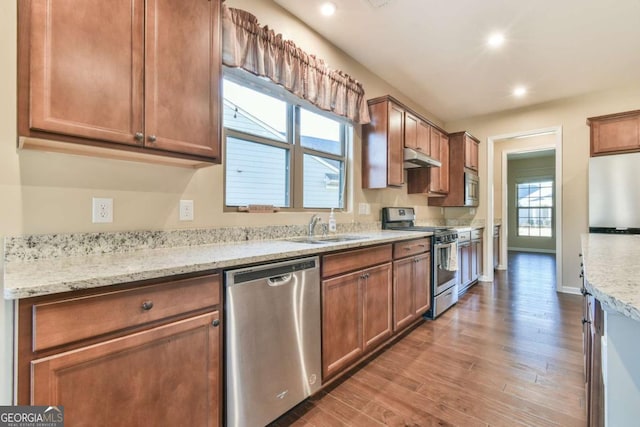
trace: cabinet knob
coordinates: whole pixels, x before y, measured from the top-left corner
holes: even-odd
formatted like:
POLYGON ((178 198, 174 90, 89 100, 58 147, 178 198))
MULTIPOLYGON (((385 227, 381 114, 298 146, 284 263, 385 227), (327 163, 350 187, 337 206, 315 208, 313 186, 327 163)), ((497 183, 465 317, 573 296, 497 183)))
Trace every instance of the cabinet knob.
POLYGON ((214 327, 218 327, 220 324, 220 320, 218 319, 214 319, 216 320, 213 320, 212 324, 214 327))
POLYGON ((588 320, 583 318, 582 321, 583 326, 585 324, 590 324, 592 323, 588 320))
POLYGON ((142 141, 144 137, 143 133, 141 132, 136 132, 134 136, 134 138, 138 141, 142 141))
POLYGON ((156 142, 157 138, 155 135, 149 135, 148 137, 148 141, 151 142, 156 142))
POLYGON ((149 300, 143 302, 141 308, 146 311, 151 310, 153 307, 154 306, 153 301, 149 300))

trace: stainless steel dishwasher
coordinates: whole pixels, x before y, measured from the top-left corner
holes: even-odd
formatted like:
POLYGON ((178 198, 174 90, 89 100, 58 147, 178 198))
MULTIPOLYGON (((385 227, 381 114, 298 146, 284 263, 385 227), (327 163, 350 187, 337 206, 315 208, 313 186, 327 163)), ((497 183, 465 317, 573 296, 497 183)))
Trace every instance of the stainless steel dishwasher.
POLYGON ((226 418, 228 426, 262 427, 275 419, 319 389, 321 384, 321 335, 319 257, 314 257, 240 269, 226 272, 226 418))

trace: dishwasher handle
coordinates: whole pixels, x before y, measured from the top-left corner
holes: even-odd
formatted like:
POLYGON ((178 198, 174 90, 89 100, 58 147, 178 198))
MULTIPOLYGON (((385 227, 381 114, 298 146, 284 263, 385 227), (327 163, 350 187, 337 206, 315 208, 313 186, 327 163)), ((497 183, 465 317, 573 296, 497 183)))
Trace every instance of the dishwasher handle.
POLYGON ((291 273, 287 274, 271 277, 268 280, 268 282, 269 286, 274 287, 281 286, 286 284, 291 281, 291 280, 293 276, 291 273))

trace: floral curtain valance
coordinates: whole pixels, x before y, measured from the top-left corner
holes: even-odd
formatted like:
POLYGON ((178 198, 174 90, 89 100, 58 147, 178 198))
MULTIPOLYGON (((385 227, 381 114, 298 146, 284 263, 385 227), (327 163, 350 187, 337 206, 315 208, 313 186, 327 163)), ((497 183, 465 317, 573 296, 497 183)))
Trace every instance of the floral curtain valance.
POLYGON ((370 121, 364 90, 360 83, 342 71, 329 69, 324 61, 304 52, 291 41, 283 39, 281 34, 277 34, 266 26, 261 27, 254 15, 242 10, 228 7, 223 3, 222 17, 223 31, 223 64, 232 67, 240 67, 256 75, 263 76, 282 86, 297 96, 306 100, 320 108, 348 118, 356 123, 364 124, 370 121))

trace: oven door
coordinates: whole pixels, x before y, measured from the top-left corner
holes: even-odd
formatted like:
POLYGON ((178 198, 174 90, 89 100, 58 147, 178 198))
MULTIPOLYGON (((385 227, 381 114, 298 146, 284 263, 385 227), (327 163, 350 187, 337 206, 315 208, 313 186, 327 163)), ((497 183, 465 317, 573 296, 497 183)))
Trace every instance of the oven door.
POLYGON ((449 264, 449 259, 452 251, 457 251, 457 245, 453 243, 434 244, 434 295, 438 295, 448 289, 456 283, 456 270, 452 271, 446 268, 449 264))

